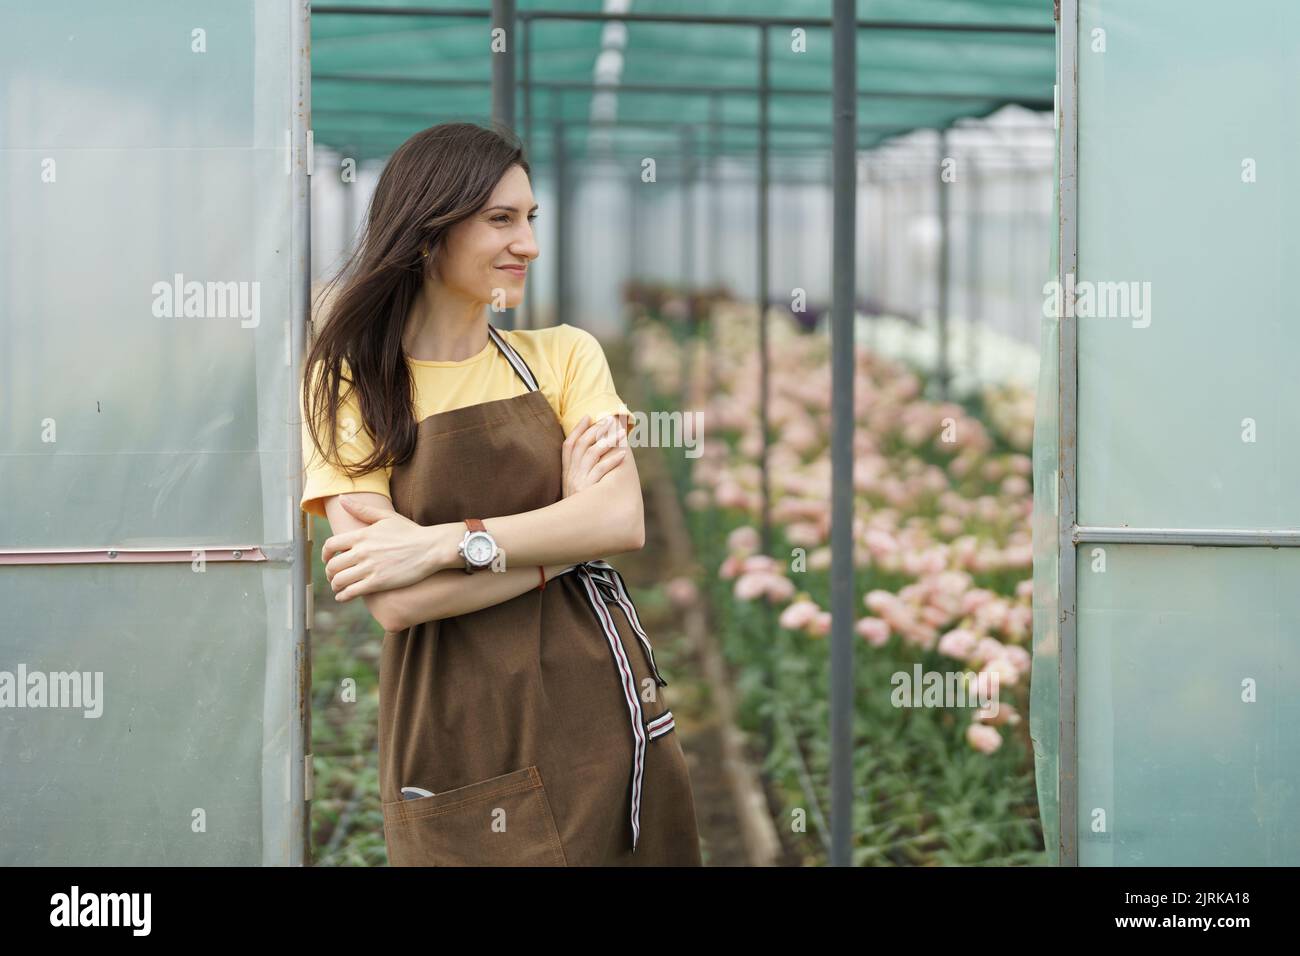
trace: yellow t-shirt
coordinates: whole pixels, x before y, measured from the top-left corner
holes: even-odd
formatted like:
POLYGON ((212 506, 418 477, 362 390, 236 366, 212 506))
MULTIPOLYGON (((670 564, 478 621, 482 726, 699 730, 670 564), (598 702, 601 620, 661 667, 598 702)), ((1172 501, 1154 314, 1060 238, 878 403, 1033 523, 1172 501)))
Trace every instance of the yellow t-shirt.
MULTIPOLYGON (((629 413, 628 430, 633 427, 629 411, 618 395, 601 344, 589 331, 566 324, 540 329, 498 330, 528 365, 567 436, 586 414, 593 422, 615 412, 629 413)), ((458 361, 408 360, 415 386, 416 420, 466 406, 525 394, 528 387, 491 338, 477 355, 458 361)), ((353 481, 331 463, 326 463, 313 443, 300 399, 303 456, 305 461, 304 490, 300 506, 305 512, 325 517, 324 498, 343 493, 372 491, 389 497, 390 468, 374 470, 353 481)), ((374 449, 373 439, 363 424, 356 393, 344 383, 345 398, 338 409, 339 453, 349 465, 368 457, 374 449), (348 432, 356 433, 350 443, 343 440, 348 432)), ((350 377, 350 369, 345 361, 343 374, 350 377)))

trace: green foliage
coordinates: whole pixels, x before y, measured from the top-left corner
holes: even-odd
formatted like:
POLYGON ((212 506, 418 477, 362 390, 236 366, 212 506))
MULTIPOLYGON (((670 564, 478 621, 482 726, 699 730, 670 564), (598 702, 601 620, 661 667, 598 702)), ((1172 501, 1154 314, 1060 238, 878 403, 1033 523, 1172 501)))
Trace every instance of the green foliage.
POLYGON ((320 866, 383 866, 387 862, 378 779, 377 731, 378 725, 378 662, 382 628, 372 619, 362 600, 335 603, 319 557, 320 546, 331 533, 325 519, 314 518, 312 549, 316 612, 311 636, 312 694, 311 732, 315 774, 311 820, 313 864, 320 866), (355 700, 344 699, 345 680, 355 684, 355 700))

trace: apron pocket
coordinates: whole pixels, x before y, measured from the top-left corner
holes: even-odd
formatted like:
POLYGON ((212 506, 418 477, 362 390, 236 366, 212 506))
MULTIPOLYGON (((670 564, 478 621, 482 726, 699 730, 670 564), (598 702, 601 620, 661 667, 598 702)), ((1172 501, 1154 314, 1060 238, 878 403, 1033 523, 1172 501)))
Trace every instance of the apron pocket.
POLYGON ((391 801, 382 806, 390 866, 567 866, 540 772, 535 765, 428 797, 391 801))

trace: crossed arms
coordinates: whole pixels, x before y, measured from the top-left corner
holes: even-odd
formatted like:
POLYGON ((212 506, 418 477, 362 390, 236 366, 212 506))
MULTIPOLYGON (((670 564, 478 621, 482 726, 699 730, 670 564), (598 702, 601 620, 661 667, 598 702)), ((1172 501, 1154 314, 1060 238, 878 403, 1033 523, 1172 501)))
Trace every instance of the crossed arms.
POLYGON ((548 581, 584 560, 640 549, 644 544, 643 502, 634 458, 626 443, 626 427, 620 415, 610 431, 581 421, 565 442, 562 458, 564 497, 551 505, 518 514, 492 517, 480 516, 506 556, 507 570, 466 574, 456 549, 466 529, 462 521, 422 527, 395 512, 388 497, 367 491, 327 497, 324 504, 333 535, 323 544, 322 557, 337 600, 363 599, 371 615, 388 632, 398 632, 417 623, 463 614, 506 601, 539 585, 538 565, 542 566, 548 581))

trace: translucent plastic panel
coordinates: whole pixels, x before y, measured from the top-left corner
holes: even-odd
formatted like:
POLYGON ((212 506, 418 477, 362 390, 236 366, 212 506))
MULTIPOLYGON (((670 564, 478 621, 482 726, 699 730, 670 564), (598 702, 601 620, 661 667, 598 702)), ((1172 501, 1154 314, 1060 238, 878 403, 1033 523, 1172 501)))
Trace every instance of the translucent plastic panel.
POLYGON ((1078 592, 1079 863, 1085 865, 1300 865, 1300 698, 1294 686, 1300 663, 1300 555, 1295 549, 1211 548, 1087 544, 1079 549, 1078 592))
MULTIPOLYGON (((306 271, 293 229, 289 144, 296 51, 290 35, 296 5, 288 0, 75 0, 45 4, 0 0, 0 426, 0 549, 123 548, 288 545, 297 519, 297 400, 289 334, 290 291, 306 271)), ((287 864, 301 855, 301 774, 300 647, 303 619, 292 616, 292 595, 301 576, 288 565, 211 563, 0 566, 0 864, 287 864), (92 699, 81 706, 17 706, 40 702, 41 675, 88 675, 92 699)))
POLYGON ((297 409, 289 342, 291 192, 287 144, 290 121, 291 3, 94 2, 54 5, 4 4, 7 27, 0 35, 0 190, 6 201, 0 220, 0 495, 24 506, 7 510, 0 529, 0 548, 284 544, 298 514, 292 481, 300 463, 292 449, 297 409))
POLYGON ((61 0, 57 4, 4 0, 0 4, 6 28, 0 34, 1 145, 8 148, 56 149, 95 148, 148 149, 153 148, 282 147, 292 103, 289 51, 291 4, 278 0, 166 0, 61 0))
POLYGON ((1079 27, 1079 284, 1091 283, 1091 315, 1079 316, 1078 496, 1080 524, 1169 527, 1300 528, 1294 477, 1300 469, 1300 381, 1293 368, 1300 346, 1300 325, 1294 321, 1294 271, 1300 256, 1300 236, 1292 222, 1300 191, 1290 165, 1300 150, 1300 87, 1294 79, 1300 56, 1300 5, 1291 0, 1261 0, 1240 11, 1206 3, 1190 12, 1186 0, 1082 0, 1079 27))
POLYGON ((260 564, 209 563, 199 572, 189 564, 81 565, 0 568, 0 606, 6 610, 0 678, 0 865, 256 865, 289 863, 291 835, 301 826, 301 805, 290 800, 291 747, 297 715, 294 702, 297 673, 289 605, 292 576, 289 567, 260 564), (21 690, 26 705, 36 701, 37 674, 81 674, 82 698, 47 693, 44 706, 16 706, 4 688, 21 690))

